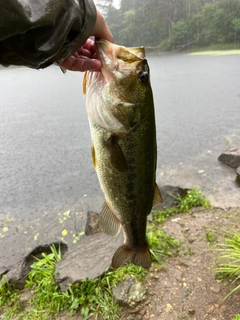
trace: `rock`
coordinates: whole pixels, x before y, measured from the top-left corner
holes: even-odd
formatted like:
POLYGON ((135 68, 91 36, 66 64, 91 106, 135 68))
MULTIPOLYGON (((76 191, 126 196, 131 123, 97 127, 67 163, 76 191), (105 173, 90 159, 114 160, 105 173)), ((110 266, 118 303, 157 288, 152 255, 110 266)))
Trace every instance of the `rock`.
POLYGON ((231 149, 221 154, 218 158, 218 160, 224 164, 229 166, 233 168, 238 168, 240 165, 240 149, 231 149))
POLYGON ((0 279, 10 271, 13 266, 1 266, 0 269, 0 279))
POLYGON ((123 242, 123 236, 122 231, 117 237, 111 237, 101 232, 96 234, 83 237, 74 248, 70 249, 64 256, 60 262, 56 264, 55 271, 55 279, 62 291, 66 291, 70 284, 75 284, 80 282, 84 279, 93 279, 102 275, 111 265, 113 255, 117 249, 123 242))
POLYGON ((154 210, 161 210, 165 208, 171 208, 177 206, 179 203, 178 197, 185 197, 187 194, 188 189, 175 186, 171 186, 167 185, 160 188, 160 191, 163 199, 163 203, 158 205, 155 208, 154 206, 154 210))
POLYGON ((100 232, 99 219, 100 214, 90 211, 88 211, 87 214, 87 220, 85 228, 85 234, 88 235, 92 235, 100 232))
POLYGON ((188 313, 192 315, 195 314, 195 309, 193 308, 189 308, 188 311, 188 313))
POLYGON ((128 276, 124 281, 120 283, 114 288, 113 289, 113 293, 116 303, 123 307, 129 307, 134 308, 139 304, 147 300, 146 290, 142 283, 138 281, 135 277, 131 276, 128 276))
POLYGON ((60 244, 62 256, 66 252, 68 248, 66 244, 61 242, 54 242, 56 243, 47 244, 38 246, 29 253, 14 266, 10 271, 6 273, 6 277, 9 283, 13 285, 15 289, 23 289, 25 285, 25 280, 27 279, 29 271, 30 271, 30 267, 32 263, 36 261, 34 257, 41 258, 43 252, 47 254, 51 253, 51 247, 53 244, 57 248, 58 248, 60 244))

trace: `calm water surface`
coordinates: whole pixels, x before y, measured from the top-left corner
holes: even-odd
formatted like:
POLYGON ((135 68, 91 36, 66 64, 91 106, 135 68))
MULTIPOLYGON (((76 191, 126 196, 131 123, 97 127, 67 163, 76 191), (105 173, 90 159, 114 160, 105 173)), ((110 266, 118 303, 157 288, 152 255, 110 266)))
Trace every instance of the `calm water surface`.
MULTIPOLYGON (((38 71, 24 68, 6 69, 0 71, 0 120, 0 218, 7 216, 11 217, 17 215, 29 219, 34 219, 45 212, 46 215, 56 214, 72 208, 80 213, 84 222, 87 210, 95 210, 99 212, 103 201, 103 197, 92 164, 90 152, 90 135, 84 100, 81 88, 82 74, 69 72, 64 76, 57 67, 51 67, 43 71, 38 71)), ((234 170, 225 167, 216 160, 219 154, 230 146, 240 146, 240 55, 226 56, 189 56, 184 54, 166 56, 150 57, 151 79, 155 102, 158 146, 158 160, 157 181, 160 186, 168 184, 186 187, 200 186, 214 204, 231 205, 235 206, 240 203, 240 190, 234 183, 235 175, 234 170)))

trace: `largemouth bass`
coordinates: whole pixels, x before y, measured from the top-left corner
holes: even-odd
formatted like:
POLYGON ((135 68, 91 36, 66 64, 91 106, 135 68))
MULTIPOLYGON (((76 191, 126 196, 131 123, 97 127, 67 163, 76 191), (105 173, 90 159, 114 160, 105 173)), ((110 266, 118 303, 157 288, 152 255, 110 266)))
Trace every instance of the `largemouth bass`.
POLYGON ((104 232, 113 236, 119 233, 122 226, 124 234, 124 244, 117 250, 112 259, 112 267, 117 268, 126 262, 130 262, 148 269, 151 264, 151 256, 146 237, 147 216, 154 205, 163 201, 155 181, 157 150, 153 97, 150 83, 149 70, 143 47, 135 48, 128 48, 110 43, 104 40, 96 41, 97 54, 103 64, 101 72, 86 72, 83 83, 83 91, 86 96, 86 104, 92 140, 92 155, 94 167, 97 173, 101 188, 106 198, 100 216, 100 224, 104 232))

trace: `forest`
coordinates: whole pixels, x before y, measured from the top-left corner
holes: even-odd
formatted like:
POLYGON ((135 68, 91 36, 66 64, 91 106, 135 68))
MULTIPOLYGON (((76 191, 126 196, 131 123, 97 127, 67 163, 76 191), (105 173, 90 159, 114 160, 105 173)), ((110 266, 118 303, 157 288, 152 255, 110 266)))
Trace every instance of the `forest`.
POLYGON ((197 48, 240 48, 240 0, 120 0, 120 7, 116 8, 113 0, 103 0, 97 3, 97 7, 104 13, 107 23, 113 34, 115 39, 115 43, 127 46, 144 46, 150 49, 159 49, 159 51, 175 51, 183 49, 185 50, 197 48))

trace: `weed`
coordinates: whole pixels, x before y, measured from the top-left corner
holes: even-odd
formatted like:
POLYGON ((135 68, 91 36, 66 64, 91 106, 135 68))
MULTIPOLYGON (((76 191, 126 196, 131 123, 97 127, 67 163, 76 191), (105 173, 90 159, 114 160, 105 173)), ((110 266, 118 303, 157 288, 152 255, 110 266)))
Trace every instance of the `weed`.
POLYGON ((240 314, 236 315, 235 315, 233 320, 240 320, 240 314))
POLYGON ((173 215, 177 213, 179 213, 178 207, 174 207, 172 208, 166 209, 168 208, 166 208, 162 210, 154 210, 152 211, 153 217, 153 219, 155 222, 162 223, 165 221, 165 217, 166 218, 173 215))
POLYGON ((193 255, 193 253, 192 248, 188 247, 190 248, 183 248, 182 252, 184 256, 185 255, 193 255))
POLYGON ((179 210, 179 212, 189 212, 190 209, 194 207, 202 206, 206 208, 208 208, 210 207, 210 203, 205 197, 203 193, 198 188, 194 188, 192 189, 187 191, 187 195, 183 198, 181 198, 179 197, 180 202, 178 206, 179 210))
MULTIPOLYGON (((225 237, 225 242, 226 243, 218 245, 221 247, 216 250, 220 253, 218 264, 217 271, 218 277, 222 276, 223 277, 224 275, 234 279, 233 283, 234 282, 240 279, 240 233, 237 232, 233 234, 228 234, 226 238, 225 237)), ((234 292, 239 289, 240 289, 240 285, 238 285, 223 299, 225 299, 231 295, 234 292)))
POLYGON ((13 290, 12 286, 11 285, 8 281, 6 277, 7 276, 3 276, 0 282, 0 307, 1 307, 7 304, 13 303, 18 300, 19 295, 17 290, 13 290))
POLYGON ((175 253, 178 252, 180 244, 179 243, 177 239, 171 236, 166 234, 163 230, 158 230, 156 226, 152 225, 147 231, 148 242, 149 244, 152 257, 153 261, 160 262, 160 260, 167 256, 171 256, 175 253))
POLYGON ((173 215, 173 214, 180 213, 189 212, 191 208, 199 206, 204 206, 202 207, 208 208, 210 207, 210 203, 205 197, 203 193, 198 188, 194 188, 192 189, 187 191, 187 195, 186 196, 182 198, 179 196, 176 198, 179 200, 179 204, 175 207, 169 209, 157 210, 153 210, 153 217, 154 221, 161 223, 164 222, 165 218, 166 218, 173 215))
POLYGON ((211 245, 215 243, 216 243, 217 239, 217 235, 214 233, 210 231, 211 232, 206 232, 206 238, 207 242, 211 245))

